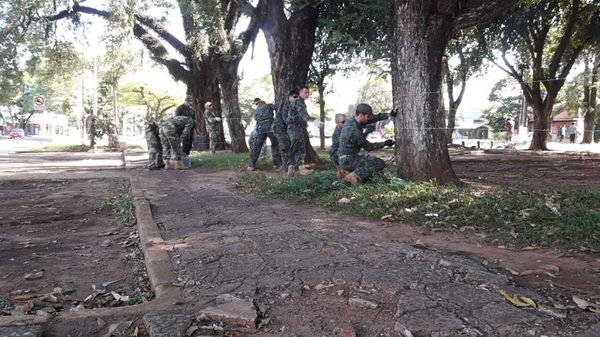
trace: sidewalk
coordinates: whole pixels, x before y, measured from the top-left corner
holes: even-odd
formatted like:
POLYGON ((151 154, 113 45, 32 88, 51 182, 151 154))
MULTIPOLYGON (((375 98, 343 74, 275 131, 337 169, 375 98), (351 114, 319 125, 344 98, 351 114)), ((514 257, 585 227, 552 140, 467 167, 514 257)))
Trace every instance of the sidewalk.
MULTIPOLYGON (((421 230, 398 224, 392 227, 381 221, 367 221, 327 211, 322 208, 256 197, 236 191, 231 184, 236 172, 196 170, 182 171, 151 171, 133 168, 136 158, 126 158, 127 169, 120 169, 121 161, 113 154, 59 154, 29 155, 19 154, 17 164, 0 157, 0 179, 61 179, 99 177, 130 177, 138 209, 145 204, 145 215, 137 218, 139 228, 155 222, 159 229, 150 236, 141 232, 149 274, 156 272, 160 280, 174 281, 156 293, 158 298, 146 304, 63 314, 49 321, 49 336, 61 336, 58 326, 89 327, 89 336, 105 336, 110 326, 124 320, 144 325, 150 337, 185 336, 193 328, 199 329, 192 336, 212 334, 238 336, 342 336, 346 337, 387 336, 432 336, 564 336, 595 337, 600 329, 600 319, 597 315, 577 309, 555 308, 544 294, 533 289, 516 285, 506 272, 499 272, 500 265, 490 260, 484 263, 461 252, 474 242, 459 241, 449 233, 428 235, 421 230), (537 308, 518 308, 508 303, 498 290, 506 290, 511 296, 527 296, 537 303, 537 308), (436 244, 449 250, 432 248, 431 236, 447 235, 447 245, 436 244), (148 261, 148 251, 155 255, 156 261, 148 261)), ((530 255, 532 264, 549 263, 545 257, 534 252, 522 252, 530 255)), ((501 259, 508 260, 516 253, 501 249, 501 259)), ((557 298, 555 302, 568 304, 571 299, 557 298)), ((42 331, 32 324, 31 330, 42 331)), ((0 323, 0 337, 4 328, 0 323)), ((12 326, 14 332, 22 328, 12 326)))
POLYGON ((228 294, 251 299, 270 316, 270 332, 260 332, 256 336, 332 336, 344 330, 343 336, 397 336, 403 326, 417 336, 597 336, 598 326, 593 320, 574 323, 557 319, 565 315, 548 305, 545 297, 531 289, 517 287, 505 276, 468 257, 404 243, 390 238, 389 231, 373 223, 331 213, 318 208, 260 199, 231 190, 229 180, 231 173, 190 171, 180 172, 169 171, 143 174, 145 195, 151 204, 154 217, 162 231, 163 238, 174 248, 169 254, 179 282, 189 300, 204 302, 214 301, 219 295, 228 294), (529 297, 538 303, 538 310, 519 309, 507 302, 498 292, 502 289, 510 294, 529 297))

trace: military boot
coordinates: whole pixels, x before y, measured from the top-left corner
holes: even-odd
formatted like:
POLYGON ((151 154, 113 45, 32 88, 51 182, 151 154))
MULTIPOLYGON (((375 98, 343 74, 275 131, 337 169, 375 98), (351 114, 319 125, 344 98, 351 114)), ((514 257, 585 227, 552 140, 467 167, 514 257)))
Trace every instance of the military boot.
POLYGON ((357 174, 353 172, 348 174, 343 178, 344 180, 344 181, 348 182, 352 185, 356 185, 360 183, 360 180, 357 174))
POLYGON ((175 161, 175 169, 178 170, 185 170, 188 168, 186 167, 182 164, 180 160, 179 161, 175 161))
POLYGON ((347 175, 351 173, 350 172, 341 168, 338 168, 336 174, 339 179, 344 180, 347 175))
POLYGON ((164 168, 165 170, 169 170, 172 169, 171 161, 169 160, 165 160, 164 163, 165 163, 164 168))

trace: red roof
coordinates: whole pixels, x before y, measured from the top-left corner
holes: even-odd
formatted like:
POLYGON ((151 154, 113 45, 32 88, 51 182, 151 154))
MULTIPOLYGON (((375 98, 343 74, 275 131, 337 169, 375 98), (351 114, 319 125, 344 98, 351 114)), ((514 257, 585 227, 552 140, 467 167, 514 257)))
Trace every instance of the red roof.
POLYGON ((555 122, 558 121, 572 121, 578 118, 577 113, 572 111, 563 111, 558 114, 554 116, 552 120, 555 122))

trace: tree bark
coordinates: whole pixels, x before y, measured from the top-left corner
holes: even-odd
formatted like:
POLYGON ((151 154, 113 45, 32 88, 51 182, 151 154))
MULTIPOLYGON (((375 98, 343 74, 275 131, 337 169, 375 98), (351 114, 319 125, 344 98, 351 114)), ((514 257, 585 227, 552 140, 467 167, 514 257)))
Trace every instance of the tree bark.
MULTIPOLYGON (((215 116, 222 117, 221 97, 219 87, 216 71, 217 64, 210 57, 205 57, 203 60, 194 62, 194 66, 191 72, 191 76, 186 82, 188 88, 186 93, 195 97, 195 101, 196 119, 198 124, 196 129, 203 136, 204 144, 203 148, 197 150, 207 150, 209 143, 209 137, 204 117, 204 104, 210 101, 213 105, 215 116)), ((225 142, 222 121, 219 126, 218 143, 216 149, 221 150, 225 149, 225 142)))
MULTIPOLYGON (((315 34, 319 12, 318 8, 309 3, 304 4, 290 14, 289 19, 285 16, 283 0, 268 0, 265 4, 265 15, 261 27, 266 39, 271 65, 271 72, 274 89, 274 94, 276 105, 286 101, 289 90, 298 89, 307 83, 308 72, 311 61, 315 43, 315 34)), ((308 133, 305 129, 306 152, 305 163, 320 163, 320 158, 310 143, 308 133)))
POLYGON ((319 119, 322 124, 320 125, 323 126, 319 128, 320 142, 320 148, 321 150, 325 150, 325 133, 324 129, 325 117, 325 107, 324 94, 325 88, 323 82, 319 82, 317 86, 319 97, 319 101, 320 119, 319 119))
POLYGON ((397 175, 410 180, 423 181, 434 179, 441 184, 457 183, 458 179, 452 168, 447 148, 443 117, 438 112, 441 87, 442 56, 452 32, 453 24, 451 16, 444 13, 436 12, 434 4, 438 1, 428 0, 418 1, 396 0, 394 11, 394 42, 392 62, 392 81, 395 107, 399 110, 396 119, 396 151, 397 175))
POLYGON ((227 119, 227 123, 231 140, 231 150, 235 153, 241 153, 248 152, 248 148, 246 142, 245 131, 241 123, 241 112, 239 106, 239 96, 238 91, 239 79, 237 73, 241 58, 237 58, 231 61, 221 61, 219 67, 219 80, 223 97, 225 112, 227 119))
POLYGON ((594 60, 592 66, 590 77, 585 79, 584 90, 584 126, 582 144, 591 144, 594 140, 594 131, 596 115, 597 88, 598 70, 600 66, 600 55, 594 55, 594 60))
POLYGON ((549 112, 547 105, 538 105, 540 104, 532 106, 534 114, 534 128, 533 132, 532 141, 530 145, 529 150, 533 150, 548 151, 547 142, 548 130, 550 130, 550 121, 552 109, 552 106, 549 106, 549 112))

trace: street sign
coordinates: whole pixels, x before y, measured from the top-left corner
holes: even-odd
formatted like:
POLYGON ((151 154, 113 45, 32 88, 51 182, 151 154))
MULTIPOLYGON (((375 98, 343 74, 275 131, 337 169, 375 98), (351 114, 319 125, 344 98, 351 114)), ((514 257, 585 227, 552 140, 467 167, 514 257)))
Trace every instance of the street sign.
POLYGON ((40 111, 44 111, 45 109, 45 98, 42 96, 34 96, 33 101, 33 106, 34 110, 40 111))

